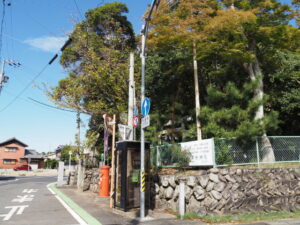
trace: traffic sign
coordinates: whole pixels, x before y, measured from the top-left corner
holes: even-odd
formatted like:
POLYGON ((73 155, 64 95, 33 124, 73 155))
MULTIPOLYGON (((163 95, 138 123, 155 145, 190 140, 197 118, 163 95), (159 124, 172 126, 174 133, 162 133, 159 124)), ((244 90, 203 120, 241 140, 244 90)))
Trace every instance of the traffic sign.
POLYGON ((133 121, 133 125, 134 127, 138 127, 139 125, 139 123, 140 121, 138 116, 134 116, 133 121))
POLYGON ((142 113, 143 116, 147 116, 149 114, 150 108, 150 99, 148 98, 144 98, 141 109, 142 113))
POLYGON ((144 117, 143 117, 141 121, 141 124, 142 128, 148 127, 150 124, 150 116, 148 115, 144 117))
POLYGON ((138 107, 135 107, 134 110, 134 116, 137 116, 139 112, 138 107))

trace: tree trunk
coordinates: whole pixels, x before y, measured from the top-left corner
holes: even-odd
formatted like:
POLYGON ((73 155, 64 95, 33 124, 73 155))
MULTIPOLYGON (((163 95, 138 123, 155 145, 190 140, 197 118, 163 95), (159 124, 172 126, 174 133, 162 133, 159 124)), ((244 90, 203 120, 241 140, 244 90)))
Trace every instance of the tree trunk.
MULTIPOLYGON (((259 65, 259 64, 256 54, 253 62, 244 64, 244 67, 248 73, 252 81, 257 81, 258 85, 254 91, 254 98, 258 101, 262 102, 264 93, 263 88, 263 74, 259 65)), ((275 162, 275 158, 274 151, 271 144, 269 139, 267 136, 265 131, 264 131, 261 143, 262 158, 261 162, 275 162)), ((261 103, 258 108, 256 112, 254 120, 262 120, 264 117, 264 110, 263 103, 261 103)))
POLYGON ((198 69, 196 57, 197 55, 196 48, 196 44, 194 40, 193 45, 193 60, 194 74, 195 92, 195 101, 196 119, 197 139, 198 140, 202 140, 201 127, 200 118, 199 120, 200 112, 200 94, 199 90, 198 73, 198 69))

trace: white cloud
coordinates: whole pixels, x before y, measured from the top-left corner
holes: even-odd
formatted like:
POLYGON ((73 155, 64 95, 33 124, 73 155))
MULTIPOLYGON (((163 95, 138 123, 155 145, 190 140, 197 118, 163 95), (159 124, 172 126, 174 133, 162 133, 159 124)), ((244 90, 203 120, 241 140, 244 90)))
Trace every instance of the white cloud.
POLYGON ((55 53, 63 46, 67 39, 67 37, 63 37, 45 36, 47 37, 42 37, 30 39, 25 40, 24 42, 29 45, 33 47, 41 50, 47 52, 55 53))

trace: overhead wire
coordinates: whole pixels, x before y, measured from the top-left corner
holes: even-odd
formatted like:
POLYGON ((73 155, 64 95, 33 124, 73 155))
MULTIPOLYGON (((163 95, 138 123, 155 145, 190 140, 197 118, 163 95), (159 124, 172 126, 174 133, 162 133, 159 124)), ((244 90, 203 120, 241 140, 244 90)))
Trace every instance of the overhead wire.
MULTIPOLYGON (((42 75, 42 74, 46 69, 48 66, 52 64, 54 60, 58 57, 58 54, 55 54, 54 56, 42 69, 25 87, 20 91, 18 95, 14 96, 16 97, 11 101, 4 107, 0 110, 0 113, 4 111, 5 110, 19 98, 35 81, 38 77, 42 75)), ((72 41, 72 39, 70 37, 65 44, 64 44, 60 50, 63 51, 72 41)))
MULTIPOLYGON (((52 109, 52 110, 57 112, 57 111, 61 110, 63 111, 67 111, 67 110, 60 108, 49 105, 28 97, 27 98, 21 97, 17 98, 19 99, 26 102, 33 104, 38 105, 44 108, 45 108, 46 105, 47 107, 52 109)), ((3 92, 9 95, 14 96, 15 96, 14 94, 6 90, 3 90, 3 92)), ((68 115, 69 118, 69 114, 63 114, 61 114, 66 116, 68 115)), ((87 114, 87 113, 82 112, 82 113, 87 114)), ((76 112, 74 111, 69 111, 72 112, 76 112)))
POLYGON ((18 93, 19 94, 15 96, 15 99, 14 97, 12 101, 11 101, 4 107, 0 110, 0 113, 4 111, 5 110, 17 100, 30 86, 32 84, 33 84, 36 79, 40 76, 41 76, 44 71, 45 71, 49 64, 47 63, 37 75, 18 93))
POLYGON ((79 8, 76 0, 73 0, 74 3, 79 14, 82 20, 84 18, 82 13, 81 12, 79 8))
POLYGON ((2 60, 2 47, 3 31, 4 26, 5 14, 5 8, 6 10, 5 0, 2 0, 2 15, 0 27, 0 63, 2 60))
MULTIPOLYGON (((10 23, 11 31, 11 35, 14 36, 13 21, 13 8, 11 4, 10 6, 10 23)), ((14 58, 15 52, 14 39, 11 39, 11 44, 12 54, 14 58)))
MULTIPOLYGON (((53 106, 42 102, 34 99, 30 97, 27 98, 30 99, 30 100, 42 105, 52 108, 59 110, 70 112, 75 113, 77 113, 77 111, 70 110, 66 109, 53 106)), ((84 112, 79 112, 82 113, 84 112)))

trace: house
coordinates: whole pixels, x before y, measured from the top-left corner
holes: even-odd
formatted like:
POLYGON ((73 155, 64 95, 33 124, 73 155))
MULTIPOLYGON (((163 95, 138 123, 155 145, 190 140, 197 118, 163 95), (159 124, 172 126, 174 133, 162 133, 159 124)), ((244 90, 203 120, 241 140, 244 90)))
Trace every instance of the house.
POLYGON ((55 152, 48 152, 44 157, 45 160, 50 159, 55 160, 59 160, 57 157, 55 152))
POLYGON ((12 169, 15 167, 23 165, 28 165, 28 162, 32 169, 44 168, 43 160, 43 156, 34 150, 29 150, 25 148, 29 146, 14 137, 1 143, 0 144, 0 169, 12 169))
POLYGON ((22 158, 25 159, 28 163, 29 161, 29 164, 32 168, 33 170, 36 169, 44 168, 44 157, 43 155, 39 153, 34 150, 29 149, 25 149, 25 156, 22 158))

